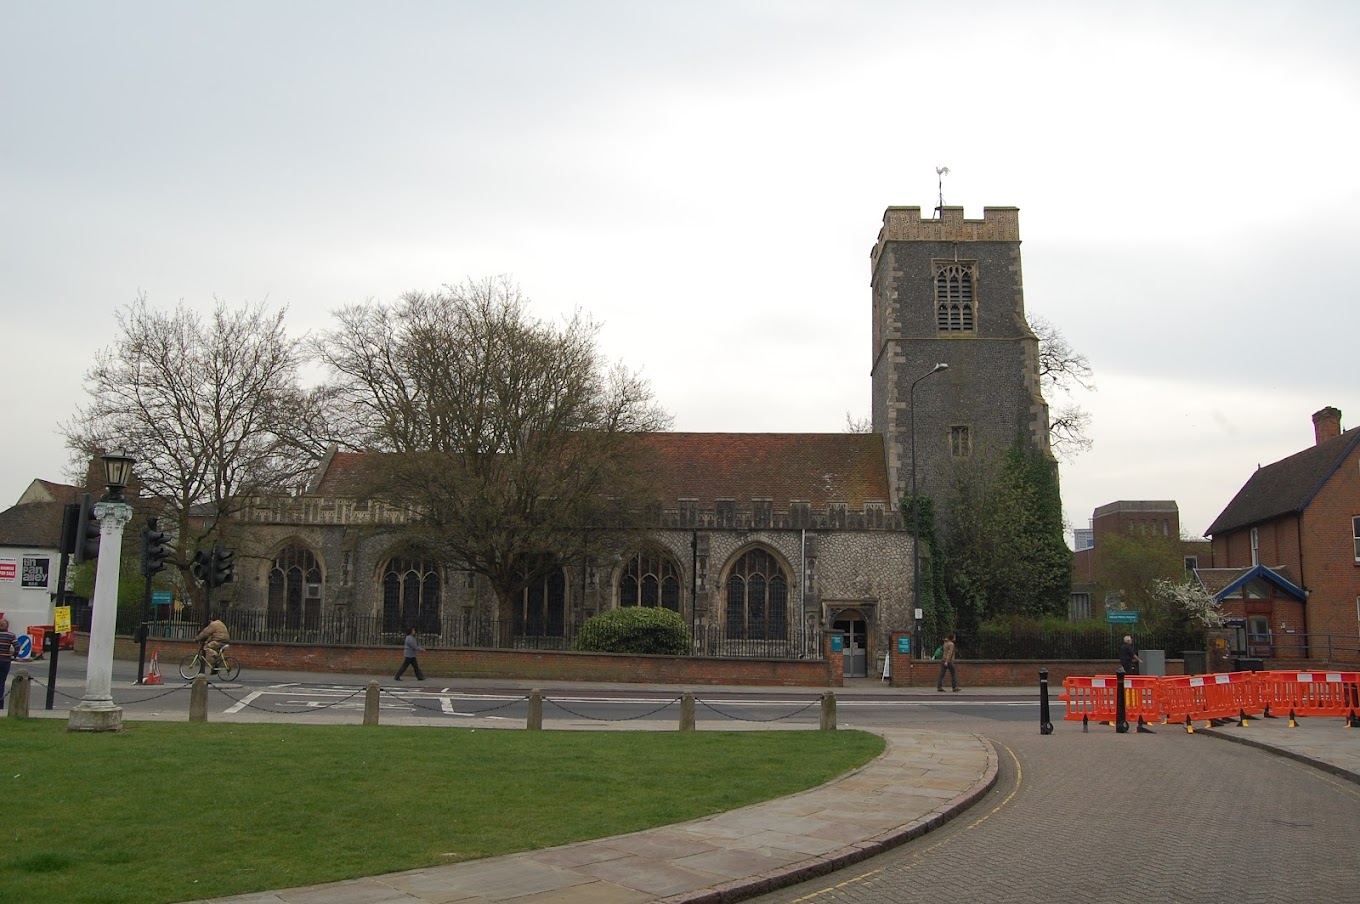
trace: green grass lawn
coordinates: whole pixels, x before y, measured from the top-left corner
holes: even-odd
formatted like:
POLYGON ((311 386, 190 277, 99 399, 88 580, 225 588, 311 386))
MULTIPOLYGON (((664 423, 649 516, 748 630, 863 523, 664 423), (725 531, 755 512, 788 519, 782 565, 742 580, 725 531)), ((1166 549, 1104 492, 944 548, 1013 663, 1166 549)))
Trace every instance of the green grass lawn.
POLYGON ((0 901, 158 904, 325 882, 568 843, 688 820, 815 786, 873 759, 884 748, 881 737, 857 731, 685 732, 590 732, 147 722, 130 722, 118 733, 69 733, 64 720, 0 718, 0 800, 5 801, 0 851, 0 901))

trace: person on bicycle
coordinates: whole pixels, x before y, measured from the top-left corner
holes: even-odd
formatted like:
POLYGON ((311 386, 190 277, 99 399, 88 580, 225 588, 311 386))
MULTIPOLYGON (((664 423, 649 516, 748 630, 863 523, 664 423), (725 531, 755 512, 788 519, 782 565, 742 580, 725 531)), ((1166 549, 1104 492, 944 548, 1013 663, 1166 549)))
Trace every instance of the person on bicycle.
POLYGON ((209 665, 214 671, 223 664, 221 650, 229 642, 229 634, 226 625, 219 619, 214 619, 196 636, 195 641, 202 645, 205 657, 209 665))

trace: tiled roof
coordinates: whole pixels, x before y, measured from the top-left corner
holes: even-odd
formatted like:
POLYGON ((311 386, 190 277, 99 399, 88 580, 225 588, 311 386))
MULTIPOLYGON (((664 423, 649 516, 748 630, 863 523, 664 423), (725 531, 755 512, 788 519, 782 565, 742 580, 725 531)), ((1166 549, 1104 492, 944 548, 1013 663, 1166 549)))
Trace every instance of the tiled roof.
POLYGON ((890 511, 897 507, 890 498, 882 435, 867 433, 809 434, 791 433, 651 433, 640 437, 658 456, 656 481, 663 500, 668 504, 679 499, 696 499, 700 508, 712 508, 716 499, 732 498, 744 509, 753 498, 772 498, 775 510, 787 510, 791 500, 808 501, 814 510, 824 510, 829 502, 845 502, 852 511, 862 510, 865 501, 883 502, 890 511))
MULTIPOLYGON (((748 507, 752 499, 772 499, 775 510, 787 510, 791 501, 807 501, 814 510, 824 510, 829 502, 845 502, 851 511, 861 511, 866 502, 882 502, 888 511, 898 508, 889 494, 883 441, 881 435, 865 433, 808 434, 754 433, 649 433, 637 437, 657 458, 651 465, 655 484, 663 503, 669 507, 681 499, 695 499, 700 509, 712 509, 716 499, 735 499, 740 509, 748 507)), ((354 496, 363 483, 365 454, 337 452, 329 457, 308 492, 328 496, 354 496)))
POLYGON ((69 503, 78 501, 80 495, 84 490, 79 487, 35 478, 16 503, 21 505, 30 503, 49 502, 69 503))
POLYGON ((59 548, 65 502, 33 502, 14 506, 0 513, 0 546, 24 546, 42 548, 59 548))
POLYGON ((1316 492, 1360 443, 1359 426, 1272 464, 1259 468, 1251 477, 1206 531, 1206 535, 1215 535, 1266 521, 1284 514, 1302 513, 1316 492))

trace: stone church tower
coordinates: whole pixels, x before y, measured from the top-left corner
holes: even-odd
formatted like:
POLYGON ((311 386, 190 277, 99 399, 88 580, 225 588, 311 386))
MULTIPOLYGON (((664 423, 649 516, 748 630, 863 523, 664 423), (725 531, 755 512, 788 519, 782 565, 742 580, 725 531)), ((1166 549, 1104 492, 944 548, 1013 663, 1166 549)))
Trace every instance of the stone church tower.
POLYGON ((1048 408, 1040 392, 1037 338, 1027 322, 1024 308, 1018 212, 1015 207, 987 207, 981 220, 963 218, 963 207, 941 206, 939 219, 922 219, 920 207, 889 207, 872 254, 872 425, 885 439, 889 482, 897 505, 911 493, 913 432, 918 493, 933 497, 940 515, 947 506, 949 465, 993 462, 1019 438, 1050 456, 1048 408), (930 373, 941 362, 948 369, 930 373))

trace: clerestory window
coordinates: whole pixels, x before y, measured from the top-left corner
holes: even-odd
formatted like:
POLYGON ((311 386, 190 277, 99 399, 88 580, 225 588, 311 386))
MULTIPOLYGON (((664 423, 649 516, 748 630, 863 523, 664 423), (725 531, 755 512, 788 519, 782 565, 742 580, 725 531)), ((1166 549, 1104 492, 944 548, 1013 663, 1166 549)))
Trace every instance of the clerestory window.
POLYGON ((935 285, 937 331, 953 333, 970 333, 975 331, 975 270, 973 264, 961 262, 941 262, 936 264, 935 285))

